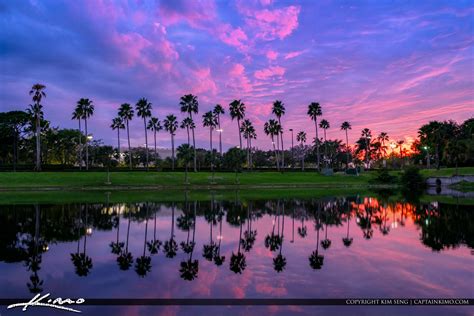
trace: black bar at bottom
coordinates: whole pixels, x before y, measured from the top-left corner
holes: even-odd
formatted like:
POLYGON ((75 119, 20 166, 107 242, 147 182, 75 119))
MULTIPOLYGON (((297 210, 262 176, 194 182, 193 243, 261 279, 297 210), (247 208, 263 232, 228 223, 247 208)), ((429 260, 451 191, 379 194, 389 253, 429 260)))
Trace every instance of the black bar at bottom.
MULTIPOLYGON (((167 306, 171 305, 194 306, 240 306, 251 305, 255 306, 276 305, 323 306, 369 306, 371 305, 378 306, 461 306, 474 305, 474 299, 470 298, 458 298, 454 299, 448 298, 420 298, 414 299, 398 298, 360 298, 338 299, 301 299, 279 298, 258 298, 236 299, 232 298, 224 299, 218 298, 214 299, 208 298, 189 298, 169 299, 159 298, 155 299, 151 298, 117 298, 113 299, 109 298, 105 299, 97 298, 85 298, 83 304, 64 304, 63 306, 77 307, 84 306, 123 306, 127 305, 132 306, 167 306)), ((17 299, 0 299, 0 305, 7 305, 30 302, 31 298, 21 298, 17 299)))

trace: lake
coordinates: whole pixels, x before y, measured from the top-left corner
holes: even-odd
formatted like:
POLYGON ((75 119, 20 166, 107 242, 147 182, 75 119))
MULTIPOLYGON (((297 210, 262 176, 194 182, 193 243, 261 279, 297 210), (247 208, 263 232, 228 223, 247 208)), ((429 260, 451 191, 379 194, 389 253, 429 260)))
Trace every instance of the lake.
MULTIPOLYGON (((190 192, 173 192, 161 200, 152 194, 142 195, 128 192, 126 196, 120 192, 94 193, 93 197, 83 197, 83 192, 69 193, 68 198, 41 198, 41 193, 27 202, 20 199, 0 204, 0 298, 31 298, 36 293, 51 293, 52 297, 75 298, 258 298, 472 298, 474 293, 473 255, 474 251, 474 224, 473 205, 460 200, 432 197, 409 199, 385 193, 366 193, 335 196, 275 194, 259 199, 257 194, 215 191, 197 194, 190 192)), ((382 314, 473 315, 471 306, 421 306, 415 307, 389 306, 95 306, 78 306, 84 315, 145 315, 156 314, 191 315, 198 313, 237 315, 264 313, 273 315, 304 314, 382 314)), ((27 314, 42 315, 70 314, 66 312, 35 307, 27 314)), ((20 309, 8 310, 2 305, 0 315, 21 315, 20 309)))

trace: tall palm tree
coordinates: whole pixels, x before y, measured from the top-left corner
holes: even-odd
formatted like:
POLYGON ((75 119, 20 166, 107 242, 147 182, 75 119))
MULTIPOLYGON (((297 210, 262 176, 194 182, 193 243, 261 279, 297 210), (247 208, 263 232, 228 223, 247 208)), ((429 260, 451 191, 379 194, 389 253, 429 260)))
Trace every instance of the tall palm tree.
MULTIPOLYGON (((181 112, 183 113, 187 113, 190 119, 192 120, 192 115, 198 113, 199 104, 198 103, 197 96, 195 96, 191 94, 187 94, 187 95, 182 96, 180 100, 181 112)), ((193 139, 194 157, 194 172, 198 171, 197 170, 197 158, 196 151, 195 136, 194 127, 191 127, 192 135, 193 139)))
POLYGON ((247 142, 247 167, 249 170, 251 163, 250 153, 251 149, 251 139, 255 136, 256 138, 256 133, 252 123, 249 119, 245 119, 242 123, 241 128, 241 130, 240 130, 247 142))
POLYGON ((221 114, 225 114, 224 108, 219 104, 216 104, 213 110, 213 112, 217 119, 218 128, 219 132, 219 150, 221 157, 222 155, 222 133, 220 117, 221 114))
POLYGON ((296 137, 297 142, 300 142, 300 145, 302 150, 301 159, 301 163, 302 171, 304 171, 304 162, 305 158, 304 151, 304 144, 306 141, 306 132, 302 131, 299 131, 296 137))
POLYGON ((147 273, 151 271, 151 257, 146 255, 147 238, 148 224, 148 209, 149 209, 147 204, 145 204, 146 211, 145 228, 145 234, 143 248, 143 252, 141 256, 136 258, 135 270, 137 274, 141 277, 145 277, 147 273))
POLYGON ((46 88, 46 86, 38 83, 33 85, 29 93, 32 97, 33 105, 30 105, 31 111, 35 122, 36 150, 36 170, 41 172, 41 144, 40 139, 41 127, 40 123, 43 116, 43 114, 41 102, 42 98, 46 97, 46 93, 44 91, 46 88))
POLYGON ((191 118, 187 117, 181 122, 180 127, 182 129, 186 128, 187 134, 187 142, 189 146, 190 144, 190 129, 194 129, 195 128, 195 124, 193 120, 191 118))
POLYGON ((146 168, 148 171, 149 163, 148 143, 147 132, 147 124, 146 122, 147 118, 151 117, 151 113, 152 105, 146 98, 140 98, 136 104, 136 106, 137 116, 143 118, 143 119, 145 134, 146 157, 146 168))
POLYGON ((129 165, 130 171, 132 168, 132 155, 130 141, 130 136, 129 121, 132 120, 132 119, 134 115, 134 111, 130 104, 126 103, 125 103, 120 106, 118 113, 118 115, 125 123, 127 131, 128 146, 129 152, 129 165))
POLYGON ((174 143, 174 139, 175 133, 178 127, 178 124, 176 116, 175 116, 171 114, 171 115, 166 116, 166 118, 164 121, 164 126, 166 131, 170 133, 171 138, 172 150, 172 170, 174 170, 175 164, 175 160, 174 143))
POLYGON ((327 166, 327 143, 326 132, 330 127, 330 123, 326 119, 322 119, 320 122, 319 127, 323 129, 324 133, 324 144, 325 156, 326 168, 327 166))
POLYGON ((213 131, 218 125, 217 119, 213 112, 212 111, 208 111, 202 116, 203 120, 203 126, 205 127, 209 127, 210 142, 211 162, 211 171, 213 171, 214 160, 212 135, 213 131))
POLYGON ((125 127, 124 121, 123 121, 122 117, 118 116, 112 120, 112 123, 110 127, 114 130, 117 130, 117 141, 118 161, 120 162, 121 149, 120 142, 120 129, 124 129, 125 127))
POLYGON ((402 145, 404 144, 404 140, 401 140, 397 141, 397 144, 399 148, 400 152, 401 166, 403 167, 404 164, 403 159, 402 145))
POLYGON ((366 165, 368 168, 369 164, 370 150, 372 134, 370 129, 366 128, 364 128, 361 133, 362 138, 365 140, 365 147, 366 165))
POLYGON ((157 163, 158 159, 157 148, 157 137, 156 139, 157 134, 162 128, 161 123, 158 118, 154 117, 152 117, 148 122, 147 129, 152 130, 154 134, 154 146, 155 164, 155 168, 158 164, 157 163))
POLYGON ((78 121, 79 129, 79 148, 78 157, 79 167, 81 171, 82 169, 82 135, 81 122, 83 115, 83 110, 82 105, 77 104, 75 109, 73 113, 72 114, 72 119, 78 121))
POLYGON ((348 130, 352 129, 351 128, 351 124, 347 121, 344 121, 341 125, 341 130, 343 130, 345 131, 346 141, 346 170, 348 169, 349 157, 349 151, 348 134, 348 130))
MULTIPOLYGON (((285 113, 285 107, 283 102, 279 100, 277 100, 273 103, 272 112, 277 118, 279 125, 282 126, 281 123, 281 118, 285 113)), ((281 166, 283 169, 285 168, 284 157, 283 132, 283 127, 282 127, 280 132, 281 148, 281 166)))
POLYGON ((85 127, 85 133, 86 137, 85 142, 86 155, 85 159, 86 165, 86 169, 87 171, 89 167, 89 163, 88 156, 89 158, 88 149, 88 140, 89 142, 88 127, 87 120, 92 116, 94 112, 94 108, 93 101, 86 98, 81 98, 77 103, 77 107, 82 107, 82 118, 84 119, 85 127))
POLYGON ((240 146, 241 150, 242 148, 242 136, 240 130, 241 130, 240 126, 240 122, 245 116, 245 112, 246 108, 244 103, 240 100, 233 100, 229 105, 229 109, 230 115, 232 120, 236 119, 237 120, 239 136, 240 146))
POLYGON ((312 103, 308 105, 308 109, 307 113, 314 122, 316 134, 316 140, 315 144, 316 144, 317 165, 317 169, 319 172, 320 168, 320 160, 319 147, 318 126, 317 119, 318 121, 318 116, 322 116, 322 109, 319 103, 315 102, 312 102, 312 103))
POLYGON ((278 136, 279 130, 278 128, 279 124, 276 120, 272 119, 269 120, 269 121, 264 124, 264 132, 266 135, 270 135, 272 141, 273 149, 275 157, 277 170, 279 170, 279 159, 277 151, 275 147, 275 142, 273 137, 278 136))
POLYGON ((387 133, 386 132, 382 132, 378 135, 377 139, 380 143, 381 144, 380 149, 383 153, 384 157, 386 156, 386 152, 387 146, 384 144, 387 142, 389 142, 389 137, 387 133))

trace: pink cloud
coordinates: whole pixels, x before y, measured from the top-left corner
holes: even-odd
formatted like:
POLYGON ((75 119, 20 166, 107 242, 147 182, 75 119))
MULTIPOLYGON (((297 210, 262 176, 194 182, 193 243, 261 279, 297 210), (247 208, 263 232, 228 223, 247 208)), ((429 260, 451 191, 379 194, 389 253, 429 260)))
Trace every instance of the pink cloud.
POLYGON ((224 24, 216 29, 217 35, 220 40, 226 44, 232 46, 242 49, 244 49, 246 46, 244 42, 248 40, 246 33, 240 28, 232 28, 232 26, 228 24, 224 24))
POLYGON ((160 2, 158 13, 163 23, 168 26, 182 22, 186 22, 193 27, 197 27, 202 26, 203 22, 208 22, 214 20, 217 15, 216 6, 214 0, 202 0, 200 1, 180 1, 160 2))
POLYGON ((229 81, 228 81, 226 86, 231 89, 234 90, 246 92, 249 92, 253 90, 253 87, 249 79, 246 75, 245 72, 245 68, 242 64, 238 63, 233 65, 229 71, 229 81))
POLYGON ((255 71, 254 75, 256 79, 264 80, 273 77, 280 77, 284 75, 285 73, 285 68, 284 68, 280 66, 269 66, 271 67, 255 71))
POLYGON ((284 59, 291 59, 299 56, 306 52, 306 50, 302 50, 300 51, 296 51, 290 52, 286 54, 285 53, 284 59))
POLYGON ((272 60, 273 60, 277 59, 278 55, 278 53, 272 50, 270 50, 266 52, 266 55, 267 59, 272 60))
POLYGON ((256 38, 266 40, 283 39, 290 35, 298 26, 298 17, 301 8, 298 6, 290 6, 278 9, 265 9, 259 10, 254 7, 249 6, 248 2, 238 2, 237 7, 239 11, 246 16, 245 19, 247 26, 256 34, 256 38))
POLYGON ((197 95, 202 94, 209 93, 215 95, 217 92, 217 86, 211 74, 211 69, 208 67, 204 68, 200 68, 191 71, 191 75, 187 84, 191 86, 190 92, 197 95))

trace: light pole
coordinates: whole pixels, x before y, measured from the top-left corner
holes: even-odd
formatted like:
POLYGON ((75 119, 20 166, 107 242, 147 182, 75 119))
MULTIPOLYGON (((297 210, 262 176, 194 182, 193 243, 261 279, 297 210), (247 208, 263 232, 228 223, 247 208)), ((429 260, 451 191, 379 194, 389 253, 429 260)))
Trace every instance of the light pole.
POLYGON ((371 136, 367 136, 366 139, 366 166, 368 170, 369 168, 369 161, 370 149, 369 147, 371 136))
POLYGON ((426 152, 427 162, 427 169, 430 169, 430 161, 429 148, 428 146, 424 146, 423 148, 426 152))
POLYGON ((291 127, 289 130, 291 133, 291 146, 292 162, 292 170, 294 167, 295 162, 294 159, 294 151, 293 136, 293 130, 291 127))
POLYGON ((395 162, 394 155, 394 151, 396 147, 396 144, 395 143, 391 143, 390 146, 392 150, 392 169, 395 169, 395 164, 394 166, 395 162))

